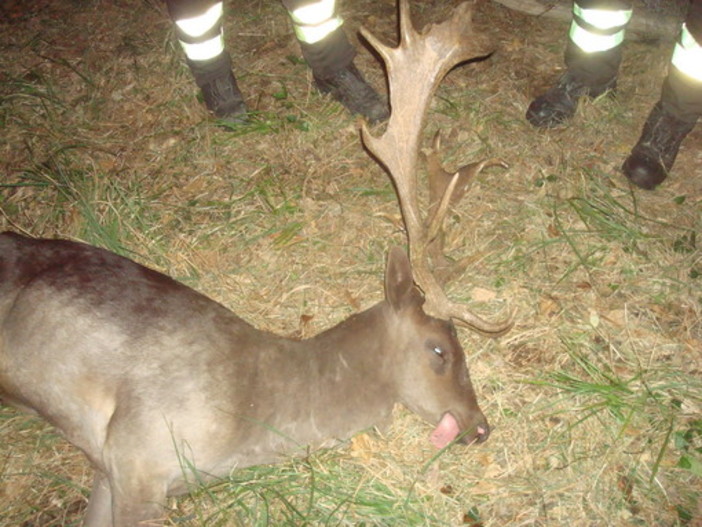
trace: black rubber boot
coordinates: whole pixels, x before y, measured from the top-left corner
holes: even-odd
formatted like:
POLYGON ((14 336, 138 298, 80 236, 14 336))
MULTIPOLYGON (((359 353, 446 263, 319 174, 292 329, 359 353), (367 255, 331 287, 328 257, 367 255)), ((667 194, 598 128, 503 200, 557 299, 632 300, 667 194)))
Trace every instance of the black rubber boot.
POLYGON ((556 85, 543 94, 532 101, 526 113, 526 118, 533 126, 541 128, 551 128, 562 124, 572 118, 575 113, 579 99, 583 97, 596 98, 607 92, 615 93, 616 89, 616 77, 606 82, 596 85, 589 85, 579 80, 572 73, 565 73, 559 80, 556 85))
POLYGON ((232 72, 230 71, 221 76, 212 78, 200 86, 206 106, 218 119, 227 123, 236 124, 240 124, 246 121, 247 115, 247 108, 232 72))
POLYGON ((333 73, 329 77, 321 78, 314 74, 315 84, 322 93, 328 93, 345 107, 353 114, 360 114, 364 116, 373 124, 388 119, 389 115, 388 105, 382 101, 378 94, 365 80, 353 63, 333 73))
POLYGON ((629 156, 623 164, 622 170, 627 178, 641 188, 651 190, 663 182, 666 178, 673 165, 681 143, 694 127, 697 121, 683 121, 666 111, 660 100, 651 111, 643 127, 642 135, 629 156))
POLYGON ((240 124, 246 121, 247 115, 247 108, 232 71, 232 62, 229 54, 226 51, 213 59, 206 61, 194 61, 187 59, 188 65, 198 86, 201 90, 206 107, 222 122, 232 124, 240 124))

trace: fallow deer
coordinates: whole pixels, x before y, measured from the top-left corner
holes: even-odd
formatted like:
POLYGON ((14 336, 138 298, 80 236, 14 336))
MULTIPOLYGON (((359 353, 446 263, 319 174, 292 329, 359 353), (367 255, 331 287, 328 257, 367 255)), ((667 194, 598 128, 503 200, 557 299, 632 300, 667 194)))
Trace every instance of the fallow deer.
POLYGON ((311 339, 296 341, 256 329, 223 306, 164 275, 102 249, 66 240, 33 239, 11 233, 0 234, 0 399, 44 418, 87 455, 96 472, 85 519, 87 527, 129 527, 163 520, 166 496, 187 492, 187 470, 197 471, 196 482, 226 476, 232 469, 270 462, 345 438, 355 432, 387 421, 398 402, 436 426, 429 439, 438 449, 456 442, 483 442, 491 431, 478 405, 451 317, 486 334, 499 335, 511 327, 511 320, 491 324, 448 300, 434 274, 430 259, 441 225, 462 173, 474 174, 493 161, 481 162, 435 185, 432 216, 423 219, 417 198, 416 169, 420 135, 430 97, 440 80, 456 63, 487 52, 482 38, 472 32, 469 7, 460 6, 450 20, 419 33, 412 28, 407 0, 400 0, 401 43, 396 50, 383 45, 368 33, 364 34, 388 65, 392 113, 384 135, 377 139, 364 127, 362 133, 365 144, 390 172, 396 187, 410 243, 411 259, 398 247, 389 251, 385 277, 385 300, 311 339), (429 314, 422 308, 426 294, 429 314))
POLYGON ((435 447, 444 448, 454 441, 483 442, 490 430, 476 399, 453 323, 427 316, 422 309, 423 297, 415 285, 406 253, 398 248, 390 249, 385 277, 385 300, 309 340, 290 340, 255 328, 221 305, 164 275, 118 255, 92 246, 65 240, 33 239, 12 233, 0 234, 0 400, 43 417, 86 455, 96 472, 85 519, 85 526, 132 527, 163 518, 166 496, 188 491, 187 479, 202 481, 227 475, 232 469, 272 462, 347 438, 357 431, 387 422, 396 403, 403 404, 436 426, 430 438, 435 447))

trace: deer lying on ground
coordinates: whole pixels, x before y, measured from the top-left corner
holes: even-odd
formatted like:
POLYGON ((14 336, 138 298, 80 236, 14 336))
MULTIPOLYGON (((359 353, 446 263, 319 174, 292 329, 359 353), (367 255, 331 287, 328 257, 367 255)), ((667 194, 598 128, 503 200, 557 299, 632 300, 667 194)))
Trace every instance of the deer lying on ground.
POLYGON ((297 342, 254 328, 221 305, 166 276, 108 251, 72 241, 29 238, 11 233, 0 234, 0 400, 43 417, 86 454, 96 472, 84 525, 130 527, 163 518, 166 496, 188 491, 187 480, 198 481, 225 476, 234 468, 279 461, 283 456, 306 452, 305 446, 321 447, 389 419, 394 403, 401 403, 436 426, 430 441, 442 449, 454 441, 483 442, 490 430, 478 405, 453 324, 427 316, 422 309, 423 297, 415 285, 406 253, 397 247, 389 251, 385 279, 385 300, 311 339, 297 342))

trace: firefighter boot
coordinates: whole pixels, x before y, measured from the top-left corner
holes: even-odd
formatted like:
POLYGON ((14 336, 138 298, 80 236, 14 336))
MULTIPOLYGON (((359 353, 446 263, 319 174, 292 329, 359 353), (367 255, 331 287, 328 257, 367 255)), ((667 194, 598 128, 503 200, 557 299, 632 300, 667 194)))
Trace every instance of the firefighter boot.
POLYGON ((694 127, 696 121, 688 122, 680 120, 665 110, 660 100, 651 111, 643 127, 641 136, 628 158, 623 163, 622 170, 627 178, 643 189, 651 190, 664 181, 673 165, 681 143, 694 127))
POLYGON ((247 109, 233 74, 230 70, 222 75, 212 77, 205 82, 200 86, 206 107, 221 121, 232 124, 240 124, 246 121, 247 109))
POLYGON ((610 80, 596 85, 589 85, 578 79, 570 73, 565 73, 559 80, 556 85, 543 94, 532 101, 526 113, 526 118, 533 126, 541 128, 551 128, 562 124, 572 118, 575 113, 579 99, 583 97, 596 98, 608 92, 614 92, 616 88, 616 76, 610 80))
POLYGON ((376 123, 384 121, 390 116, 387 104, 383 102, 378 94, 365 80, 360 72, 353 63, 346 67, 333 73, 329 76, 324 78, 314 74, 315 83, 320 92, 329 94, 338 101, 353 114, 360 114, 366 117, 370 123, 376 123))
POLYGON ((526 118, 534 127, 549 128, 562 124, 573 116, 580 98, 585 97, 596 98, 606 93, 615 91, 618 71, 622 56, 622 45, 626 27, 633 11, 629 8, 622 8, 621 2, 613 1, 607 3, 612 4, 611 9, 600 9, 592 8, 593 1, 575 0, 573 4, 573 17, 565 51, 566 72, 550 90, 535 99, 528 108, 526 118))

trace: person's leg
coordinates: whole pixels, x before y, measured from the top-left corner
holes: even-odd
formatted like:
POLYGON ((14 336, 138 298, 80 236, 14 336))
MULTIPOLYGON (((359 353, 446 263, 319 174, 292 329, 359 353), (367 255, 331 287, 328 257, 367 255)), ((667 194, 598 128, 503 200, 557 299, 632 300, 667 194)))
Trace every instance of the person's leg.
POLYGON ((681 143, 694 127, 702 112, 702 0, 693 0, 677 41, 671 60, 668 73, 663 85, 660 99, 652 109, 643 127, 641 137, 622 166, 623 173, 634 183, 643 189, 653 189, 664 181, 673 165, 681 143))
POLYGON ((340 102, 352 113, 357 113, 365 116, 372 122, 384 121, 389 115, 387 106, 372 87, 368 84, 353 63, 356 52, 348 40, 343 29, 343 21, 338 12, 335 0, 283 0, 284 5, 288 11, 293 22, 296 36, 300 44, 303 56, 311 69, 318 89, 324 93, 329 93, 340 102))
POLYGON ((177 37, 185 53, 188 65, 199 88, 201 89, 206 106, 219 119, 232 122, 242 122, 246 114, 246 107, 232 71, 231 57, 224 47, 222 22, 223 12, 223 1, 209 0, 167 0, 168 10, 175 23, 177 37))
POLYGON ((632 15, 631 2, 622 0, 576 0, 573 5, 573 19, 569 31, 565 53, 566 72, 558 81, 555 86, 534 100, 527 110, 526 117, 531 124, 538 127, 552 127, 563 123, 574 115, 578 101, 583 96, 596 97, 616 88, 616 81, 622 54, 622 46, 626 27, 632 15))

